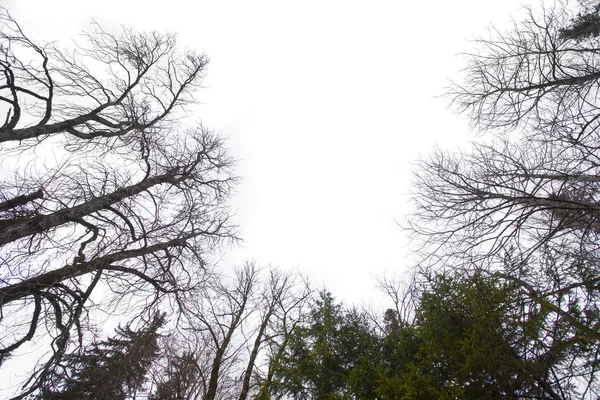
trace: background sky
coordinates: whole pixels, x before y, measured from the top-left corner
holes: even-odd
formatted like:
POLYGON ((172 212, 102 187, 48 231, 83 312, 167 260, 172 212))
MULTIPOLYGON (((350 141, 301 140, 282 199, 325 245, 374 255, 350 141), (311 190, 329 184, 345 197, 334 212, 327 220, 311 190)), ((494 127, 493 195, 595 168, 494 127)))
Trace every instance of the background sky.
POLYGON ((108 30, 118 31, 121 24, 139 30, 178 31, 180 47, 202 50, 211 58, 195 118, 227 137, 231 153, 238 161, 237 173, 243 180, 232 203, 244 242, 240 247, 224 253, 221 264, 225 269, 246 259, 305 272, 316 285, 326 285, 336 297, 357 303, 374 296, 374 277, 387 273, 403 273, 411 263, 406 237, 398 226, 406 212, 414 159, 428 154, 433 146, 453 147, 471 138, 465 120, 455 116, 439 96, 464 65, 464 58, 455 54, 472 49, 468 41, 475 36, 485 36, 490 22, 502 27, 518 14, 520 0, 490 1, 472 0, 413 2, 387 1, 276 1, 10 0, 0 1, 7 7, 29 36, 41 42, 58 40, 67 43, 89 27, 92 18, 108 30))

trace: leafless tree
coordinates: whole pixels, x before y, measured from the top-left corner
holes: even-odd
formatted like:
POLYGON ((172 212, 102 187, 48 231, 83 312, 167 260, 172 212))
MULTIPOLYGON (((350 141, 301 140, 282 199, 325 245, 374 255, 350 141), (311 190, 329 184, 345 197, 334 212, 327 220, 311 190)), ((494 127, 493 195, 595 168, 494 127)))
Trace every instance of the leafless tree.
POLYGON ((244 386, 238 400, 246 400, 249 389, 253 389, 254 398, 261 398, 270 394, 274 380, 275 369, 287 348, 292 333, 305 317, 314 293, 307 279, 299 275, 294 276, 274 269, 270 274, 268 284, 263 292, 263 303, 260 320, 263 321, 254 342, 251 353, 255 360, 253 370, 248 367, 244 376, 244 386), (263 350, 262 360, 260 360, 259 350, 263 350), (250 386, 250 378, 254 385, 250 386), (249 375, 254 371, 254 376, 249 375))
POLYGON ((501 140, 491 144, 475 144, 469 152, 453 154, 440 150, 418 164, 419 172, 415 178, 414 212, 407 224, 431 261, 447 263, 450 259, 453 266, 462 259, 468 265, 494 260, 493 256, 501 256, 508 247, 518 247, 527 256, 550 244, 589 258, 598 256, 597 238, 600 231, 598 198, 600 179, 600 172, 595 165, 595 156, 583 157, 576 146, 565 148, 556 142, 536 142, 523 140, 516 144, 501 140))
MULTIPOLYGON (((564 35, 565 30, 573 27, 576 17, 573 6, 566 1, 559 1, 542 8, 541 11, 526 6, 524 18, 515 22, 511 30, 490 29, 489 37, 476 40, 477 50, 467 56, 469 60, 463 85, 453 85, 448 95, 461 110, 469 113, 477 127, 487 129, 524 127, 532 127, 530 133, 543 129, 558 136, 568 135, 573 140, 594 133, 598 111, 595 100, 600 76, 598 69, 598 36, 583 35, 574 39, 564 35)), ((588 3, 582 11, 585 15, 592 15, 596 13, 588 3)))
MULTIPOLYGON (((401 328, 406 328, 414 326, 418 304, 418 274, 410 274, 408 280, 397 275, 384 275, 376 279, 376 285, 379 290, 386 295, 391 302, 393 308, 389 309, 386 312, 387 315, 391 309, 394 317, 401 328)), ((381 310, 369 310, 369 314, 373 324, 378 328, 379 332, 383 334, 386 330, 381 321, 381 310)))
POLYGON ((200 385, 203 383, 198 379, 201 368, 198 363, 197 355, 191 351, 178 352, 178 349, 171 349, 164 358, 164 364, 156 369, 151 379, 154 383, 154 392, 148 397, 153 400, 192 400, 197 398, 197 394, 200 393, 200 385))
POLYGON ((503 338, 512 354, 519 362, 515 364, 518 378, 513 384, 536 387, 550 399, 585 399, 598 397, 600 390, 597 379, 597 372, 600 365, 600 334, 597 329, 600 319, 600 294, 595 283, 589 282, 588 277, 593 276, 596 266, 568 255, 564 255, 548 247, 545 252, 534 260, 525 261, 518 257, 507 256, 505 270, 493 272, 493 277, 511 296, 510 301, 502 306, 510 320, 503 332, 503 338))
POLYGON ((184 107, 193 101, 194 93, 199 87, 207 61, 206 56, 192 51, 178 53, 174 36, 156 33, 136 33, 125 28, 120 35, 107 32, 96 26, 74 50, 62 50, 56 45, 41 45, 28 38, 5 9, 0 9, 0 65, 3 81, 0 85, 0 111, 5 117, 0 126, 0 153, 3 167, 0 180, 0 363, 45 329, 52 339, 53 353, 24 386, 25 395, 37 389, 51 365, 58 362, 68 346, 76 344, 71 335, 76 332, 80 343, 84 336, 87 312, 93 304, 106 312, 135 309, 149 311, 156 308, 165 296, 179 302, 180 294, 197 286, 204 278, 204 268, 212 250, 226 240, 237 238, 225 204, 236 180, 231 173, 232 162, 221 139, 201 125, 184 124, 184 107))
POLYGON ((233 397, 232 391, 239 373, 241 351, 247 343, 247 338, 239 336, 244 324, 256 310, 255 298, 259 279, 258 270, 254 264, 247 264, 244 268, 236 270, 236 275, 233 283, 230 287, 220 280, 211 288, 211 292, 204 295, 198 311, 195 316, 199 323, 191 329, 198 329, 202 332, 206 332, 211 342, 212 356, 212 361, 205 377, 206 385, 202 400, 215 400, 217 396, 222 397, 224 393, 229 393, 228 397, 233 397))
MULTIPOLYGON (((298 314, 299 308, 307 302, 311 292, 306 282, 292 274, 271 268, 266 271, 251 263, 247 263, 241 268, 236 269, 233 279, 216 273, 195 295, 195 300, 189 302, 181 328, 182 332, 174 348, 184 352, 181 357, 175 358, 178 362, 187 358, 187 367, 194 365, 195 379, 188 379, 186 389, 178 389, 189 398, 201 400, 235 398, 245 400, 258 390, 258 385, 262 383, 266 367, 265 362, 271 343, 290 329, 290 314, 298 314)), ((179 373, 174 373, 168 364, 158 383, 158 388, 181 387, 172 383, 178 383, 179 373)), ((165 390, 156 399, 171 399, 172 392, 165 390)))
POLYGON ((311 291, 306 281, 301 279, 300 281, 290 273, 285 273, 278 269, 270 269, 268 279, 263 285, 258 301, 257 317, 258 327, 248 336, 254 339, 248 349, 248 355, 239 396, 239 400, 246 400, 252 388, 257 382, 255 373, 260 374, 263 360, 259 358, 260 353, 268 342, 272 341, 278 334, 283 334, 279 330, 288 328, 287 323, 282 323, 284 318, 293 310, 297 310, 300 305, 305 303, 310 295, 311 291))
POLYGON ((465 84, 451 86, 448 95, 459 110, 467 113, 476 127, 493 132, 501 138, 486 144, 474 144, 471 149, 458 154, 452 154, 439 150, 419 164, 414 186, 416 208, 408 226, 424 242, 433 258, 459 257, 468 259, 500 253, 508 246, 518 246, 528 253, 549 243, 562 246, 590 257, 597 251, 596 238, 599 232, 598 211, 600 174, 598 157, 600 116, 597 104, 600 75, 600 40, 596 35, 564 33, 577 27, 581 18, 592 21, 597 15, 597 5, 585 0, 578 15, 568 2, 557 2, 538 11, 526 7, 524 19, 516 22, 510 31, 491 30, 490 37, 477 40, 478 50, 469 56, 465 84))
POLYGON ((516 326, 531 324, 539 329, 528 344, 509 343, 513 349, 522 349, 523 369, 550 398, 584 398, 597 392, 596 382, 600 337, 597 333, 600 273, 599 264, 600 202, 600 131, 598 101, 600 74, 600 38, 596 35, 597 5, 586 1, 578 15, 567 2, 556 2, 537 11, 526 7, 524 19, 517 21, 510 31, 491 30, 489 37, 477 41, 478 50, 469 56, 465 83, 451 87, 449 96, 459 110, 468 114, 475 127, 493 133, 496 138, 455 153, 439 150, 418 163, 413 188, 414 210, 406 223, 423 258, 419 266, 424 270, 431 266, 469 274, 475 269, 494 275, 516 288, 518 295, 514 302, 516 326), (572 388, 586 388, 583 395, 572 388))

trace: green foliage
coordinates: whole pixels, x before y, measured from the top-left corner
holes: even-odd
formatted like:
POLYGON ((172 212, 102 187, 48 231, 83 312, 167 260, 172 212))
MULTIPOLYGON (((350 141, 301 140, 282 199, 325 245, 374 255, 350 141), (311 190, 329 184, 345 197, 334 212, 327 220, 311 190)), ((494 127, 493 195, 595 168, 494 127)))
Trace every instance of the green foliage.
POLYGON ((509 386, 514 377, 515 358, 508 342, 506 326, 506 307, 510 292, 493 279, 487 278, 480 273, 463 280, 442 275, 435 278, 430 291, 423 294, 418 312, 418 326, 421 345, 419 368, 413 368, 411 372, 427 375, 435 393, 440 396, 458 396, 464 399, 481 399, 487 394, 508 395, 507 390, 503 390, 502 386, 509 386))
MULTIPOLYGON (((380 357, 380 342, 370 326, 366 314, 355 310, 344 311, 329 292, 322 291, 315 301, 305 324, 299 326, 292 332, 283 355, 276 366, 272 396, 290 396, 297 399, 338 399, 355 398, 368 399, 375 398, 374 392, 377 380, 377 367, 380 357)), ((269 398, 264 391, 259 398, 269 398)))
MULTIPOLYGON (((302 323, 289 334, 286 347, 279 348, 271 360, 274 370, 273 379, 255 398, 264 400, 274 398, 313 399, 377 399, 388 400, 433 399, 538 398, 556 399, 569 397, 577 377, 595 371, 598 346, 598 313, 595 307, 582 308, 574 292, 533 288, 522 279, 533 280, 522 265, 520 278, 510 274, 515 260, 506 257, 506 271, 435 274, 423 277, 426 282, 419 285, 415 322, 411 324, 400 321, 396 311, 390 309, 385 312, 380 323, 375 324, 373 318, 356 309, 345 309, 335 301, 330 293, 323 291, 302 323)), ((550 271, 557 260, 545 260, 546 270, 550 271)))
POLYGON ((40 395, 42 399, 71 400, 89 398, 100 399, 124 399, 129 398, 144 387, 149 369, 159 354, 157 330, 165 324, 165 315, 156 315, 148 325, 134 331, 129 323, 124 327, 118 327, 115 336, 93 344, 79 354, 73 354, 65 357, 66 364, 62 372, 55 371, 50 380, 52 387, 46 387, 40 395))
POLYGON ((394 310, 387 310, 384 316, 385 334, 382 339, 381 356, 382 363, 377 380, 377 387, 373 390, 379 398, 388 400, 407 399, 446 399, 450 398, 481 399, 490 395, 503 396, 514 394, 509 387, 514 382, 519 361, 510 344, 512 339, 508 327, 511 318, 510 303, 513 290, 498 279, 478 274, 467 277, 455 277, 448 275, 437 275, 432 278, 422 292, 417 310, 417 320, 415 326, 401 326, 394 310))
MULTIPOLYGON (((389 400, 393 400, 405 398, 411 398, 417 394, 413 389, 423 386, 428 386, 423 383, 411 382, 407 384, 406 380, 413 377, 422 377, 422 374, 413 374, 412 371, 415 367, 415 363, 421 347, 421 340, 418 334, 418 330, 413 326, 404 326, 399 323, 396 311, 389 309, 384 313, 385 333, 382 339, 381 356, 381 363, 378 369, 377 386, 374 391, 380 399, 389 400)), ((419 389, 418 393, 424 394, 427 391, 419 389)))
POLYGON ((381 361, 381 339, 374 333, 366 314, 355 309, 351 309, 345 314, 339 330, 339 354, 342 360, 344 384, 345 388, 344 392, 351 398, 374 399, 377 385, 378 371, 381 361))

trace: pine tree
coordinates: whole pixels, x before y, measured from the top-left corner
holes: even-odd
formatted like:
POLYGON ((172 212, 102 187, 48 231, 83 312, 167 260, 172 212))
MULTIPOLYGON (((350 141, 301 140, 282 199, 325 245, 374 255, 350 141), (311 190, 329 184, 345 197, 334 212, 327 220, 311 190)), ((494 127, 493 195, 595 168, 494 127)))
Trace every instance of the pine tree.
POLYGON ((65 366, 60 370, 56 368, 50 381, 53 387, 46 387, 42 392, 40 399, 65 400, 86 399, 91 398, 100 400, 125 399, 130 397, 143 388, 149 368, 159 355, 158 338, 158 329, 165 324, 165 314, 156 314, 149 323, 137 330, 133 330, 130 323, 123 327, 119 326, 116 330, 116 335, 105 340, 94 343, 79 354, 72 354, 65 357, 65 366))

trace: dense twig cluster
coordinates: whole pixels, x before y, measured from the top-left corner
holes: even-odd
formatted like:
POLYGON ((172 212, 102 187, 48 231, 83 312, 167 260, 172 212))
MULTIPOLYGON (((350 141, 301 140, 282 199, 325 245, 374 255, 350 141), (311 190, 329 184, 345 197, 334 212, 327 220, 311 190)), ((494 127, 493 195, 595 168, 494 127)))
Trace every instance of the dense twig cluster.
POLYGON ((190 51, 180 54, 175 47, 175 36, 156 33, 140 34, 126 29, 118 36, 96 26, 74 50, 62 50, 54 44, 40 45, 29 39, 5 9, 0 10, 0 36, 2 81, 0 85, 0 151, 3 167, 0 184, 0 363, 44 329, 52 339, 52 356, 33 375, 26 385, 26 394, 41 386, 50 367, 57 363, 74 342, 72 334, 78 331, 79 343, 86 332, 84 315, 93 303, 108 312, 140 304, 139 311, 153 312, 165 295, 177 301, 182 293, 202 283, 206 259, 214 247, 237 236, 225 204, 236 180, 231 173, 232 162, 220 138, 202 126, 186 127, 179 121, 183 107, 192 102, 208 60, 205 55, 190 51))
POLYGON ((546 371, 531 382, 544 398, 584 398, 598 392, 596 371, 599 364, 600 278, 600 249, 598 242, 600 231, 600 111, 598 107, 600 74, 600 41, 596 33, 598 4, 590 4, 576 17, 567 3, 558 2, 537 12, 527 7, 523 21, 516 22, 510 31, 492 30, 489 38, 477 40, 478 50, 469 56, 465 83, 451 87, 449 97, 458 108, 470 116, 475 127, 495 134, 496 139, 486 144, 475 144, 468 150, 453 154, 440 150, 421 162, 415 181, 415 208, 407 224, 425 257, 421 267, 441 267, 470 275, 475 268, 519 288, 514 305, 516 310, 514 324, 525 326, 537 321, 536 336, 530 347, 511 341, 516 334, 506 336, 507 343, 519 356, 524 367, 546 371))

